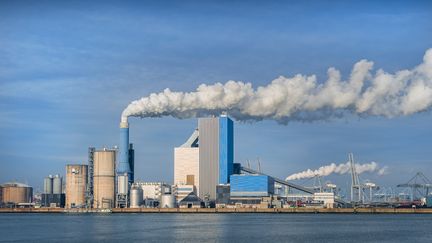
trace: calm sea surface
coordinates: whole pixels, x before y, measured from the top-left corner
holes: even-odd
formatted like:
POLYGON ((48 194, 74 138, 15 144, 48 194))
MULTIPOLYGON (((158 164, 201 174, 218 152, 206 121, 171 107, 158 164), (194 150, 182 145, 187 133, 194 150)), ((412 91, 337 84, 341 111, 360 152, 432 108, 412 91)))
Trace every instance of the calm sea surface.
POLYGON ((0 242, 145 242, 306 242, 432 242, 432 215, 390 215, 350 214, 346 215, 338 214, 111 214, 103 215, 87 214, 83 215, 61 214, 0 214, 0 242))

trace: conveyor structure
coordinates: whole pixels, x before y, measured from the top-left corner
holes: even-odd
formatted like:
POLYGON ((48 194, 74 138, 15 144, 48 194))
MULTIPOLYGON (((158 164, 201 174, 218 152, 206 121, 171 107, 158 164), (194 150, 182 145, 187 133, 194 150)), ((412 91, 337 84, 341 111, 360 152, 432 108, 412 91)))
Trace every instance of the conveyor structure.
MULTIPOLYGON (((303 186, 292 183, 275 177, 269 175, 266 175, 271 177, 272 177, 274 181, 280 184, 296 189, 300 191, 305 192, 310 194, 314 194, 315 192, 313 189, 307 188, 303 186)), ((265 175, 264 173, 256 171, 252 169, 241 166, 241 171, 252 174, 260 174, 265 175)), ((340 204, 346 204, 346 202, 340 199, 336 198, 335 197, 335 202, 339 203, 340 204)))

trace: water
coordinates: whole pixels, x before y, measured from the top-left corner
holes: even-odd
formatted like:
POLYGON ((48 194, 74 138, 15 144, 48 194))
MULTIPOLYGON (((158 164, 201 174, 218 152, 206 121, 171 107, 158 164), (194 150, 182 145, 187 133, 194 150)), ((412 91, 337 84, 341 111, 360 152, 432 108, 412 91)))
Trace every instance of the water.
POLYGON ((104 215, 90 214, 0 214, 0 242, 132 242, 261 242, 432 242, 432 215, 383 215, 361 214, 108 214, 104 215))

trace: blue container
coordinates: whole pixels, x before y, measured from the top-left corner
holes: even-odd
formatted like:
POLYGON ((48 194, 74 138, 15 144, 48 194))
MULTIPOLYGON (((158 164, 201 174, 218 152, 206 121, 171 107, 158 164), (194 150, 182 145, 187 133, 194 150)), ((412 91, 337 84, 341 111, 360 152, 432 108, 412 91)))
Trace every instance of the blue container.
POLYGON ((274 181, 271 177, 264 175, 249 175, 243 174, 241 175, 231 175, 230 180, 231 191, 230 193, 232 197, 258 197, 269 196, 274 194, 274 181))

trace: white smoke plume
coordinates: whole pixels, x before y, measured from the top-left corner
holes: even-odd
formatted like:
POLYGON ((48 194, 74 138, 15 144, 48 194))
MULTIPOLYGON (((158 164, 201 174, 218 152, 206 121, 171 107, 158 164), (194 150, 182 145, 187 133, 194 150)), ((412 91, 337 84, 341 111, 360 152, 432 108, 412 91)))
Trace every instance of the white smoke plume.
POLYGON ((265 86, 253 88, 252 84, 238 81, 229 81, 224 84, 218 83, 210 85, 202 84, 193 92, 173 92, 169 88, 159 93, 153 93, 146 97, 136 100, 129 104, 122 114, 123 119, 130 116, 143 117, 153 117, 170 116, 178 118, 187 118, 214 115, 226 112, 234 119, 240 121, 254 121, 266 119, 271 119, 286 125, 290 121, 310 121, 326 119, 351 114, 362 116, 381 116, 390 117, 401 116, 429 110, 432 105, 432 48, 426 51, 422 63, 410 70, 403 70, 392 73, 388 73, 381 69, 372 73, 373 61, 361 60, 353 66, 350 77, 346 80, 342 80, 340 72, 332 67, 328 69, 328 79, 324 82, 318 82, 315 75, 308 76, 299 74, 289 78, 281 76, 265 86))
MULTIPOLYGON (((327 176, 331 174, 338 174, 342 175, 343 174, 350 173, 350 163, 349 162, 336 165, 334 162, 329 165, 323 166, 315 170, 310 169, 297 173, 291 175, 286 178, 286 180, 296 180, 303 179, 312 178, 317 175, 322 176, 327 176)), ((381 167, 375 162, 371 162, 364 164, 355 164, 357 174, 361 174, 367 172, 373 173, 377 173, 379 175, 383 175, 386 173, 388 166, 381 167)))

